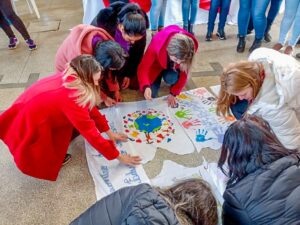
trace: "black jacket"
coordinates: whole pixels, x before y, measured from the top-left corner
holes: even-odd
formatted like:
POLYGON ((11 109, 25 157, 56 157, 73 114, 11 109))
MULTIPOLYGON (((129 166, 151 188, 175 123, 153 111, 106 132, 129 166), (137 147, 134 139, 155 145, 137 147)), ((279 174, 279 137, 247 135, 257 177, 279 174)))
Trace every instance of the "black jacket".
POLYGON ((276 161, 271 164, 252 173, 230 187, 228 187, 224 193, 223 216, 223 225, 300 225, 300 174, 299 161, 297 157, 287 156, 276 161))
MULTIPOLYGON (((118 13, 127 3, 120 1, 116 1, 106 8, 100 10, 98 14, 94 19, 91 24, 104 29, 114 38, 118 23, 117 18, 118 13)), ((129 51, 129 55, 124 66, 118 73, 123 77, 127 77, 131 78, 137 75, 137 68, 143 56, 146 45, 146 34, 143 38, 136 42, 130 47, 129 51)), ((149 22, 147 14, 143 11, 142 11, 146 21, 146 27, 149 28, 149 22)))
POLYGON ((128 187, 119 190, 97 202, 86 211, 73 221, 70 225, 145 225, 180 225, 173 211, 154 188, 147 184, 141 184, 136 186, 128 187))

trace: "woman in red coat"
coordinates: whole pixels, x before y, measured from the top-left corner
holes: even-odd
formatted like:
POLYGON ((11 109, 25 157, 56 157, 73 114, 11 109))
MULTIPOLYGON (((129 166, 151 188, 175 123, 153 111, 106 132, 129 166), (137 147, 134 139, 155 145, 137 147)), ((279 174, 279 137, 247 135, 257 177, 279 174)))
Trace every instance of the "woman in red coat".
POLYGON ((174 107, 177 105, 176 96, 179 95, 186 83, 190 67, 195 53, 198 47, 198 42, 194 36, 176 25, 171 25, 156 34, 152 39, 138 68, 138 77, 140 89, 144 94, 145 99, 149 100, 149 99, 157 97, 162 78, 167 84, 171 85, 170 90, 170 94, 168 97, 168 102, 169 106, 174 107))
POLYGON ((75 129, 81 133, 86 140, 105 157, 109 160, 118 159, 123 163, 131 165, 139 164, 140 158, 127 155, 120 155, 114 144, 115 140, 126 141, 127 137, 123 134, 117 133, 113 133, 110 129, 104 116, 100 114, 95 106, 100 102, 98 81, 102 78, 100 65, 92 56, 86 55, 76 56, 71 62, 69 66, 63 73, 59 73, 40 80, 29 88, 14 102, 12 106, 0 115, 0 137, 7 146, 14 158, 16 164, 21 171, 26 174, 34 177, 53 181, 56 180, 66 154, 71 139, 72 133, 75 129), (100 132, 106 132, 111 140, 104 139, 101 135, 100 132))

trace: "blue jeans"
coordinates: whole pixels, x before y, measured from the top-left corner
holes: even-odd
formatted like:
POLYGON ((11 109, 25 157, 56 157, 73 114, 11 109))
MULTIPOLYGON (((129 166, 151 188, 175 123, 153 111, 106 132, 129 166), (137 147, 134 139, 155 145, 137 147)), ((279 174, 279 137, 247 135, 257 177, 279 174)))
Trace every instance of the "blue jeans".
POLYGON ((167 0, 153 0, 151 1, 152 5, 150 11, 150 18, 151 30, 157 30, 158 28, 158 26, 163 27, 164 25, 164 21, 166 8, 167 0))
MULTIPOLYGON (((270 5, 270 6, 267 17, 267 22, 266 26, 265 33, 268 33, 275 19, 278 14, 281 5, 283 0, 271 0, 270 5)), ((250 16, 250 18, 248 26, 248 31, 252 31, 254 29, 253 24, 252 16, 250 16)))
POLYGON ((247 30, 249 22, 250 14, 252 15, 255 32, 255 38, 260 40, 263 38, 267 22, 265 14, 267 8, 270 1, 271 0, 240 0, 240 6, 238 14, 238 26, 239 36, 245 37, 247 33, 247 30))
POLYGON ((294 24, 291 39, 290 39, 288 44, 291 46, 295 46, 297 43, 298 39, 300 35, 300 0, 286 0, 285 3, 285 9, 284 16, 281 23, 280 30, 279 42, 283 45, 285 44, 287 35, 292 25, 294 24))
POLYGON ((176 84, 179 78, 179 71, 171 69, 167 69, 169 70, 163 70, 159 75, 151 86, 152 96, 152 98, 156 98, 158 96, 158 92, 161 84, 162 79, 164 79, 165 83, 166 83, 172 86, 172 85, 176 84))
POLYGON ((199 6, 199 0, 182 0, 182 8, 183 24, 186 25, 190 24, 194 24, 196 19, 197 13, 199 6))
POLYGON ((215 20, 218 12, 219 7, 220 9, 219 21, 218 30, 224 30, 225 25, 227 17, 229 10, 231 0, 211 0, 210 8, 209 12, 208 25, 208 32, 212 33, 214 29, 215 20))
POLYGON ((236 103, 230 106, 230 108, 232 112, 236 119, 241 119, 246 111, 247 111, 248 105, 249 105, 247 100, 240 100, 238 99, 236 103))

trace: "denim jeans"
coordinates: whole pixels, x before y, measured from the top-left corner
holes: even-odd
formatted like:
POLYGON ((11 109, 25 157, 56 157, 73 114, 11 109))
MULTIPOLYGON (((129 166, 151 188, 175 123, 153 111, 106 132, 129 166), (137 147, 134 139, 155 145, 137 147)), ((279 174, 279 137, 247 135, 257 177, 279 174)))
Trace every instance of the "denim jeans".
POLYGON ((208 32, 213 32, 214 28, 215 21, 218 11, 219 7, 220 9, 219 21, 218 30, 224 30, 225 25, 227 17, 229 10, 231 0, 211 0, 209 13, 208 24, 208 32))
POLYGON ((181 71, 170 69, 166 69, 168 70, 163 70, 159 75, 151 86, 152 94, 152 98, 156 98, 158 96, 158 92, 161 84, 161 80, 164 79, 165 83, 166 83, 172 86, 172 85, 176 84, 179 78, 179 72, 181 71))
POLYGON ((283 46, 284 45, 286 41, 287 35, 293 24, 294 24, 293 28, 292 35, 288 43, 291 46, 295 46, 297 43, 298 39, 300 35, 300 0, 286 0, 285 3, 285 9, 284 16, 281 23, 280 29, 279 44, 280 42, 283 46))
POLYGON ((167 0, 153 0, 151 1, 152 5, 150 11, 150 18, 151 30, 157 30, 159 26, 163 27, 164 25, 164 21, 166 8, 167 0))
POLYGON ((238 99, 236 103, 231 105, 230 108, 232 112, 236 119, 241 119, 246 111, 248 107, 248 105, 249 105, 247 100, 240 100, 238 99))
POLYGON ((196 19, 197 13, 199 6, 199 0, 182 0, 182 8, 183 24, 186 25, 190 24, 194 24, 196 19))
POLYGON ((241 36, 245 37, 247 33, 247 30, 249 22, 250 14, 252 15, 255 32, 255 38, 257 39, 261 39, 263 38, 266 26, 266 18, 265 13, 267 8, 270 1, 271 0, 240 0, 240 6, 238 14, 238 26, 239 36, 241 36))
MULTIPOLYGON (((267 22, 266 26, 265 33, 268 33, 275 19, 278 14, 281 5, 283 0, 271 0, 270 5, 270 6, 267 17, 267 22)), ((252 31, 254 29, 252 17, 251 15, 250 18, 248 26, 248 31, 252 31)))

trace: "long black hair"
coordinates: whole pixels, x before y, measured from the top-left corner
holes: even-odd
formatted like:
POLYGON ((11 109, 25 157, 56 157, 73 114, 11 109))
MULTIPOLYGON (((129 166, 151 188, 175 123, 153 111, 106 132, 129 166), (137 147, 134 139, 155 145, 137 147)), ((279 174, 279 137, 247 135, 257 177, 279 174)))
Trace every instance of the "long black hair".
POLYGON ((132 36, 140 35, 144 36, 146 33, 146 29, 149 28, 149 21, 146 13, 140 8, 138 4, 134 3, 126 3, 123 1, 115 1, 109 6, 100 10, 98 14, 94 20, 93 19, 92 25, 103 28, 114 37, 118 24, 122 24, 124 26, 124 30, 127 35, 132 36))
MULTIPOLYGON (((116 82, 116 78, 117 74, 115 73, 108 73, 110 69, 119 70, 123 67, 126 61, 127 56, 123 49, 117 42, 111 40, 108 40, 104 41, 98 42, 94 50, 94 56, 98 62, 99 62, 103 69, 102 73, 104 78, 106 79, 110 79, 110 74, 111 74, 111 77, 112 81, 116 82)), ((104 83, 106 82, 101 82, 104 83)))
POLYGON ((288 155, 295 155, 296 158, 297 150, 286 149, 275 135, 267 122, 261 118, 256 116, 249 115, 237 121, 230 125, 228 129, 225 133, 223 144, 221 150, 221 154, 218 163, 218 165, 221 169, 229 178, 228 185, 234 184, 249 174, 254 172, 258 169, 288 155), (227 166, 223 165, 227 162, 227 166))

